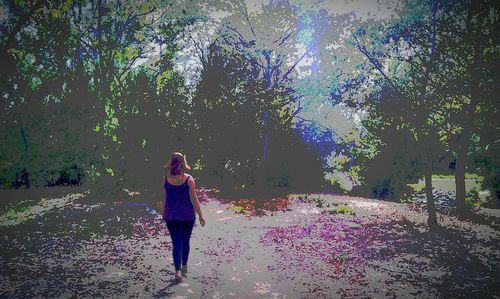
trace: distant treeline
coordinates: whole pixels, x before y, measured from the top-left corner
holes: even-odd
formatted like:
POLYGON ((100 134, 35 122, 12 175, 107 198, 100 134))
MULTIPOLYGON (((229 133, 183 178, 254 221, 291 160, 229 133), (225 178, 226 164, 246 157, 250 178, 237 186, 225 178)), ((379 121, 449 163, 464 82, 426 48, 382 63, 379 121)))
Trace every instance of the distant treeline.
POLYGON ((266 189, 347 191, 371 197, 405 200, 411 196, 410 184, 425 176, 427 199, 433 204, 431 175, 435 173, 454 173, 457 184, 457 204, 462 207, 465 202, 465 171, 484 176, 483 187, 491 190, 494 197, 499 194, 498 134, 499 130, 496 74, 499 56, 498 11, 493 1, 413 1, 395 9, 399 18, 383 19, 336 13, 298 1, 273 1, 250 13, 241 1, 213 1, 212 6, 172 1, 64 1, 50 2, 34 1, 8 1, 2 5, 7 16, 1 21, 0 62, 1 104, 0 186, 6 188, 86 184, 118 190, 125 188, 161 192, 163 166, 172 151, 184 151, 195 174, 208 186, 217 186, 243 193, 266 189), (333 106, 342 105, 360 114, 359 129, 341 137, 330 127, 315 120, 302 118, 310 94, 322 94, 333 106), (210 18, 212 9, 226 10, 229 14, 221 20, 210 18), (178 65, 192 65, 190 74, 183 73, 178 65), (307 66, 318 71, 305 80, 307 66), (310 136, 331 135, 321 143, 310 136), (322 84, 304 88, 312 80, 322 84))

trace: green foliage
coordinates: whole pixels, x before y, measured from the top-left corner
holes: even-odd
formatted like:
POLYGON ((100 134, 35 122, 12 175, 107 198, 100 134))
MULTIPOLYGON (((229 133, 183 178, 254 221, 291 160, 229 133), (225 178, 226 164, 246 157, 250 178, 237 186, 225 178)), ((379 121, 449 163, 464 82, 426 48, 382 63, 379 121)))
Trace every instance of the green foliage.
POLYGON ((307 201, 308 195, 306 194, 299 194, 297 195, 296 195, 299 200, 304 202, 307 201))
POLYGON ((248 214, 252 213, 249 211, 244 207, 235 205, 235 206, 228 207, 227 209, 234 212, 238 214, 248 214))
MULTIPOLYGON (((164 159, 147 154, 139 159, 124 153, 125 147, 144 148, 151 143, 152 136, 137 135, 141 142, 130 142, 121 133, 125 126, 130 124, 129 116, 156 109, 140 102, 144 94, 132 94, 134 86, 129 85, 138 72, 134 64, 146 55, 146 49, 154 39, 165 40, 168 57, 157 64, 160 68, 172 67, 170 61, 177 50, 176 39, 186 25, 192 23, 189 9, 186 16, 181 16, 171 11, 159 20, 151 16, 160 9, 165 13, 170 9, 169 3, 124 1, 117 5, 110 2, 65 1, 61 2, 40 2, 39 8, 28 2, 8 3, 6 27, 20 32, 5 32, 0 49, 8 58, 2 61, 2 94, 11 104, 2 108, 4 122, 0 134, 4 141, 0 147, 0 183, 1 187, 42 186, 88 183, 113 184, 113 180, 123 181, 124 158, 132 158, 141 161, 164 159), (6 40, 17 33, 19 38, 6 40), (25 12, 30 21, 23 19, 25 12), (14 14, 23 11, 23 16, 14 14)), ((161 82, 159 96, 170 98, 170 94, 178 95, 171 102, 184 97, 182 76, 170 71, 173 76, 161 82)), ((149 72, 147 81, 154 82, 155 72, 149 72)), ((155 84, 148 84, 152 91, 158 90, 155 84)), ((169 111, 160 106, 163 115, 169 111)))
POLYGON ((411 184, 406 184, 410 187, 415 191, 422 191, 424 189, 425 185, 423 182, 417 182, 419 183, 411 184))
MULTIPOLYGON (((291 126, 291 111, 283 103, 294 95, 278 87, 270 89, 266 87, 267 83, 260 79, 255 64, 245 58, 241 53, 229 50, 216 42, 209 46, 207 54, 210 58, 202 71, 201 76, 191 108, 194 125, 197 129, 193 137, 197 152, 201 154, 198 158, 203 165, 201 172, 205 181, 218 185, 235 186, 245 185, 251 188, 255 186, 260 189, 287 188, 301 184, 298 173, 301 167, 290 153, 294 153, 298 156, 309 156, 303 142, 291 126), (266 161, 263 160, 263 146, 267 149, 266 161), (264 135, 269 136, 264 143, 264 135)), ((304 162, 304 170, 320 164, 304 162)), ((321 170, 320 165, 316 169, 321 170)))
POLYGON ((482 204, 481 200, 480 200, 478 191, 475 189, 471 189, 469 192, 468 196, 465 197, 465 203, 470 206, 480 207, 482 204))
POLYGON ((306 200, 312 203, 316 204, 317 207, 324 207, 322 206, 326 203, 326 199, 323 196, 319 195, 315 195, 311 196, 308 196, 306 200))
POLYGON ((405 2, 396 22, 378 21, 368 21, 355 32, 354 45, 367 62, 362 68, 370 68, 376 75, 370 75, 372 83, 364 81, 367 73, 360 73, 360 86, 366 96, 360 100, 358 96, 347 99, 348 104, 368 112, 362 122, 368 133, 364 137, 364 142, 375 145, 376 149, 374 157, 360 156, 357 161, 361 167, 360 175, 364 185, 356 190, 366 195, 381 197, 409 198, 408 184, 414 182, 426 172, 446 172, 451 164, 458 159, 461 164, 471 165, 468 155, 482 152, 492 144, 493 131, 498 132, 498 124, 487 111, 498 111, 491 101, 491 88, 493 88, 491 62, 498 59, 487 54, 495 43, 490 31, 493 23, 484 16, 498 13, 492 7, 492 1, 460 2, 443 1, 436 5, 425 1, 405 2), (466 148, 464 157, 457 158, 460 147, 466 148), (475 95, 471 84, 477 84, 477 90, 483 90, 475 95), (483 144, 472 151, 469 143, 476 145, 483 144), (463 24, 464 18, 475 21, 463 24))
POLYGON ((156 178, 161 176, 161 165, 172 151, 184 150, 193 163, 192 171, 203 178, 206 185, 248 188, 320 188, 324 179, 340 189, 370 196, 400 200, 422 187, 417 181, 425 171, 448 173, 451 162, 457 159, 459 147, 465 148, 466 170, 476 173, 465 178, 482 179, 483 188, 499 191, 498 134, 495 71, 499 48, 495 31, 499 11, 490 7, 492 2, 443 1, 435 8, 425 1, 405 1, 398 19, 352 21, 346 16, 335 16, 324 10, 302 10, 303 4, 272 2, 247 15, 240 5, 229 5, 225 2, 128 1, 70 1, 42 2, 7 1, 0 45, 1 95, 2 99, 0 140, 0 186, 6 188, 91 183, 108 186, 127 184, 156 191, 156 178), (345 139, 353 145, 348 149, 334 149, 324 168, 317 152, 305 143, 294 127, 294 119, 317 100, 343 102, 363 115, 360 136, 345 139), (197 81, 179 71, 174 65, 196 61, 197 81), (302 76, 304 61, 312 58, 322 69, 313 76, 302 76), (214 7, 228 12, 221 22, 210 20, 214 7), (347 25, 355 29, 355 38, 342 32, 347 25), (297 55, 297 41, 307 49, 305 55, 297 55), (161 44, 160 53, 149 47, 161 44))
POLYGON ((346 206, 340 206, 342 207, 337 207, 328 211, 329 214, 344 214, 355 215, 355 213, 350 207, 346 206))
MULTIPOLYGON (((412 192, 412 187, 408 185, 418 180, 422 175, 424 165, 423 161, 424 157, 419 149, 420 143, 413 138, 411 132, 399 129, 397 123, 388 123, 381 127, 378 120, 373 123, 366 121, 364 123, 366 128, 372 134, 368 137, 376 136, 379 141, 376 154, 372 156, 360 156, 356 158, 360 166, 359 175, 362 179, 363 184, 356 187, 353 192, 372 197, 388 199, 399 202, 401 198, 408 198, 412 192)), ((378 113, 383 114, 384 109, 392 108, 381 103, 370 112, 378 115, 378 113)))

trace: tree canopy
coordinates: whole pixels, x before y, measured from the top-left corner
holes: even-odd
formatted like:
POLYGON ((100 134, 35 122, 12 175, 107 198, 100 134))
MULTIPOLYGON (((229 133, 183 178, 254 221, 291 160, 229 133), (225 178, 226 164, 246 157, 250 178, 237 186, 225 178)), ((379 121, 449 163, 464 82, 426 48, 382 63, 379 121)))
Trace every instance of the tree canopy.
POLYGON ((193 172, 207 184, 238 192, 255 193, 259 190, 334 190, 402 201, 412 198, 410 185, 425 177, 429 214, 433 214, 432 173, 454 173, 458 207, 466 204, 465 172, 476 173, 484 177, 483 185, 496 198, 499 191, 498 156, 498 109, 496 71, 499 55, 498 10, 493 1, 445 0, 381 2, 371 9, 304 1, 264 1, 257 4, 246 1, 141 1, 89 0, 48 2, 34 1, 3 1, 1 5, 0 70, 1 111, 0 184, 3 188, 87 184, 116 191, 126 188, 147 191, 155 201, 163 164, 174 150, 186 153, 193 172))

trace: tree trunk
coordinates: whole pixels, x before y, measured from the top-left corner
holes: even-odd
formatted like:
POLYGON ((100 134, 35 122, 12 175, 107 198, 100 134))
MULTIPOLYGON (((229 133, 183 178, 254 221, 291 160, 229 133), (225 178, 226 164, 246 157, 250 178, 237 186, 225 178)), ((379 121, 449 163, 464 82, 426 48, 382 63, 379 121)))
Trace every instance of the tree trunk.
POLYGON ((466 193, 465 186, 465 174, 466 152, 466 148, 461 141, 457 149, 456 163, 455 172, 456 196, 456 203, 457 211, 463 212, 465 208, 465 197, 466 193))
POLYGON ((432 191, 432 169, 430 166, 425 172, 424 178, 425 180, 425 190, 427 202, 428 219, 427 224, 428 222, 429 231, 431 232, 436 228, 437 224, 436 211, 434 199, 432 191))
POLYGON ((268 129, 269 131, 268 124, 268 111, 264 111, 263 126, 263 141, 262 160, 263 162, 266 161, 267 155, 267 151, 269 135, 268 129))
POLYGON ((23 171, 22 179, 24 179, 26 186, 27 190, 31 185, 30 178, 28 164, 29 157, 28 156, 28 150, 29 146, 26 134, 22 126, 20 126, 20 132, 24 147, 24 153, 25 167, 23 171))
POLYGON ((494 208, 498 208, 500 205, 500 191, 497 187, 493 187, 491 188, 490 189, 490 193, 493 200, 491 201, 497 206, 494 208))
MULTIPOLYGON (((265 163, 267 156, 267 151, 269 135, 269 123, 268 125, 269 117, 269 112, 267 106, 263 114, 263 141, 262 158, 262 162, 265 163)), ((271 79, 271 68, 270 55, 268 52, 264 52, 265 60, 266 58, 267 66, 264 74, 266 85, 266 89, 268 98, 265 100, 270 101, 274 100, 270 96, 271 92, 271 88, 272 84, 271 79)), ((266 102, 266 107, 268 104, 266 102)))

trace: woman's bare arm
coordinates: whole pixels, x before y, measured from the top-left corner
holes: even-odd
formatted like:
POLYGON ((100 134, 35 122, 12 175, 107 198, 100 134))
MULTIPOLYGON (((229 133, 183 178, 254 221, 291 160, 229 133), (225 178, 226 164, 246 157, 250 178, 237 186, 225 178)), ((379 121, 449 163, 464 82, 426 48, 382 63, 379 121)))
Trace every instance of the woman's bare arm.
POLYGON ((200 224, 203 226, 205 225, 205 220, 202 213, 199 201, 197 197, 197 195, 195 191, 195 183, 193 178, 191 176, 188 180, 189 189, 190 197, 192 203, 199 217, 200 224))

